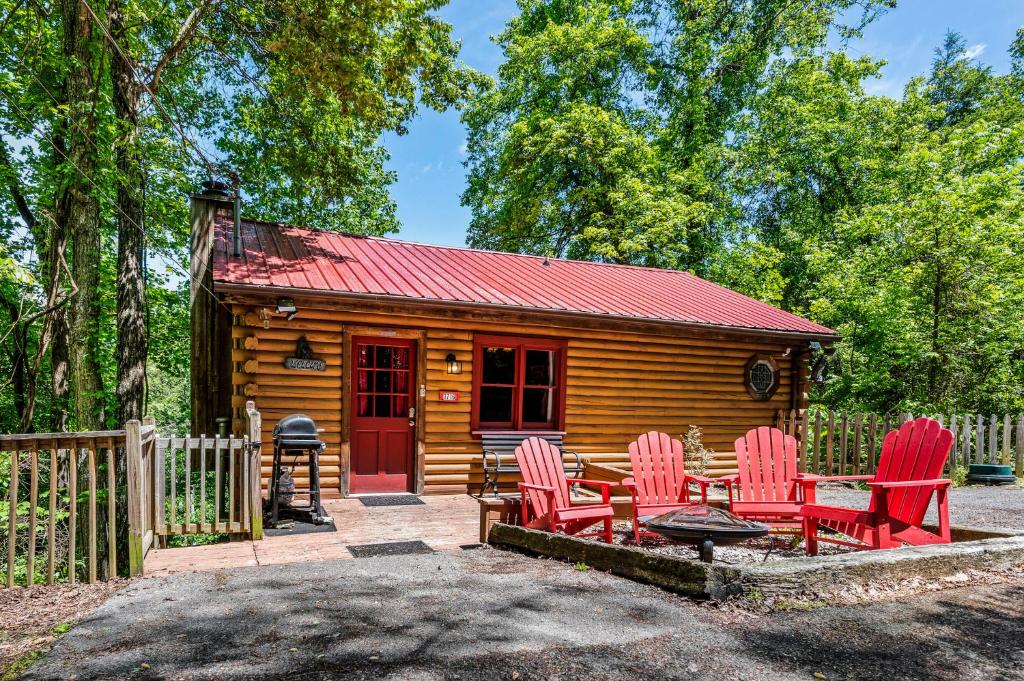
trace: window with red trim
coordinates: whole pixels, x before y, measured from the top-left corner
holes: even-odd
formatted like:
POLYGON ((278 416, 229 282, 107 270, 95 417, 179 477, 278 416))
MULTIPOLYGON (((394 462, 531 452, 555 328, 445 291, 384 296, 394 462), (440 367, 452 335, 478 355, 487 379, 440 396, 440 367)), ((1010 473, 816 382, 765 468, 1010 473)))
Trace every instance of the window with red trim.
POLYGON ((474 340, 473 384, 473 429, 496 430, 560 430, 564 423, 565 341, 503 336, 476 336, 474 340))

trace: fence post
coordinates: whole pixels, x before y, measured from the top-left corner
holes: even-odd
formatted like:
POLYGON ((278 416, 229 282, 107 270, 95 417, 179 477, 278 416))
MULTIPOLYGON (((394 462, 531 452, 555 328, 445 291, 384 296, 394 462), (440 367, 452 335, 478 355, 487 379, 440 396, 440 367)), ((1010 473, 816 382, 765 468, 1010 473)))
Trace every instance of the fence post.
POLYGON ((128 538, 129 576, 141 575, 143 571, 143 527, 142 486, 142 442, 140 421, 133 419, 125 423, 125 445, 128 491, 128 538))
POLYGON ((246 494, 250 499, 249 511, 251 514, 250 519, 251 537, 254 541, 263 539, 261 480, 261 436, 262 428, 260 412, 256 409, 254 401, 246 401, 245 407, 247 431, 250 447, 246 454, 250 459, 250 479, 245 483, 249 486, 246 494))

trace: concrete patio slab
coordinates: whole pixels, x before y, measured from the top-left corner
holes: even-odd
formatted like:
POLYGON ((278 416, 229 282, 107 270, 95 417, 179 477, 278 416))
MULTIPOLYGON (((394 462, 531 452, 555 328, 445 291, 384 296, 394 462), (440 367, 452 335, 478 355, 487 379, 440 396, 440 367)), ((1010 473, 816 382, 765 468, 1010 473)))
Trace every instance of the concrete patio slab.
POLYGON ((335 523, 338 531, 288 536, 265 537, 262 541, 242 541, 191 547, 152 550, 146 557, 144 571, 145 576, 157 576, 188 572, 217 570, 226 568, 354 558, 346 546, 365 544, 420 540, 436 551, 457 551, 462 546, 479 542, 479 506, 475 499, 467 495, 423 496, 424 504, 380 507, 368 507, 356 498, 325 500, 324 504, 335 523))

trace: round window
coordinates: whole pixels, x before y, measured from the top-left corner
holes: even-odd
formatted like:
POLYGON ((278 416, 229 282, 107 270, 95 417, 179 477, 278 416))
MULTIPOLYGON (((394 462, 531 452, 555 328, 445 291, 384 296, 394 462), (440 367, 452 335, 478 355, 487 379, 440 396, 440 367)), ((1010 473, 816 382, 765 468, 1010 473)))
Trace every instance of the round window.
POLYGON ((771 398, 778 386, 778 368, 769 356, 754 356, 748 362, 746 368, 746 388, 753 398, 763 400, 771 398))

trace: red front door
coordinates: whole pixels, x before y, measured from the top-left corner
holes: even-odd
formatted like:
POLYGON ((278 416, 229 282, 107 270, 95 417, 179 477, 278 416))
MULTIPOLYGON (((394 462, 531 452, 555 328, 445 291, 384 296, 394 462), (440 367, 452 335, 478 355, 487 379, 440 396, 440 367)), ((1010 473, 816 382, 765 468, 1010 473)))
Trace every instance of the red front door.
POLYGON ((415 340, 387 338, 355 337, 353 341, 352 383, 353 389, 350 421, 351 451, 350 493, 410 492, 413 476, 414 386, 415 340))

